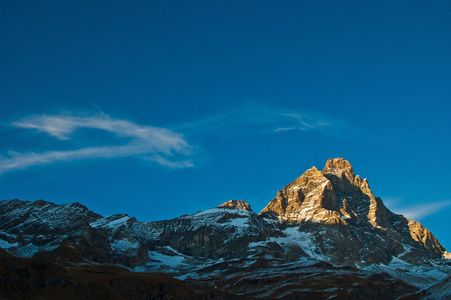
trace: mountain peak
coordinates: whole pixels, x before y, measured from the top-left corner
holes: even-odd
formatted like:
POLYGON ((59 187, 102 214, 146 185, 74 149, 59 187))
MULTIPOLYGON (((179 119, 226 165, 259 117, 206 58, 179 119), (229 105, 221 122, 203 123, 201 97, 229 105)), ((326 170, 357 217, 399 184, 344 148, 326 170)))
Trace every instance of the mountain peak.
MULTIPOLYGON (((381 199, 375 196, 370 188, 367 180, 355 175, 351 165, 348 161, 342 158, 328 159, 324 169, 320 172, 317 168, 313 167, 308 170, 301 176, 278 192, 276 196, 260 213, 277 219, 283 222, 323 225, 339 225, 343 232, 350 230, 348 236, 352 237, 353 231, 357 228, 363 232, 373 232, 377 230, 398 238, 405 244, 418 245, 432 255, 444 256, 444 249, 433 235, 418 222, 411 221, 400 215, 396 215, 386 208, 381 199)), ((379 241, 375 241, 365 234, 364 239, 371 239, 365 246, 354 244, 355 248, 366 247, 371 244, 379 244, 380 248, 388 247, 379 241)), ((364 260, 388 263, 392 256, 380 257, 376 259, 365 258, 364 260)), ((348 241, 342 240, 343 244, 335 248, 345 248, 348 241)), ((402 248, 393 251, 401 253, 402 248)), ((421 255, 411 260, 420 259, 421 255)))
POLYGON ((218 206, 218 207, 223 208, 242 209, 243 210, 252 211, 250 204, 242 200, 232 200, 225 202, 218 206))
POLYGON ((326 163, 326 165, 322 172, 325 174, 334 174, 336 175, 344 173, 350 174, 353 178, 355 175, 352 166, 348 161, 342 158, 330 158, 326 163))

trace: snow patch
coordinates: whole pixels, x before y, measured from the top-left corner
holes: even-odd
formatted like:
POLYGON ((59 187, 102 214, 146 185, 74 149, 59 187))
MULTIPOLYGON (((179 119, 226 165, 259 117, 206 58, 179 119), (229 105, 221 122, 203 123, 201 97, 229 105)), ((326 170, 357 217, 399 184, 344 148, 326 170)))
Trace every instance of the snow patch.
POLYGON ((402 244, 402 245, 405 251, 399 255, 397 256, 400 258, 405 255, 411 252, 414 247, 411 246, 407 244, 403 243, 402 244))
POLYGON ((14 251, 14 254, 18 256, 27 258, 31 257, 40 250, 40 247, 33 244, 34 243, 29 243, 29 244, 14 251))
POLYGON ((437 280, 442 280, 450 276, 450 271, 449 267, 436 265, 431 267, 427 266, 418 266, 412 265, 397 258, 393 258, 389 266, 382 264, 373 264, 367 267, 360 267, 361 270, 367 270, 372 272, 387 273, 393 277, 398 278, 409 284, 422 288, 426 288, 429 287, 437 282, 437 280))
MULTIPOLYGON (((187 265, 183 262, 185 259, 185 257, 178 255, 173 255, 175 256, 170 255, 166 255, 156 251, 149 251, 149 255, 150 259, 154 260, 155 262, 151 264, 161 265, 160 266, 176 267, 182 265, 187 265)), ((178 253, 174 249, 174 254, 178 253)))
POLYGON ((301 248, 308 255, 312 258, 320 260, 324 260, 329 261, 326 257, 320 254, 316 253, 316 247, 314 242, 312 239, 312 234, 300 231, 299 232, 300 227, 299 226, 295 227, 289 227, 282 232, 286 235, 285 237, 271 238, 267 241, 255 242, 249 243, 249 248, 257 247, 262 246, 269 242, 275 242, 283 247, 292 246, 297 246, 301 248))
POLYGON ((109 223, 105 226, 111 229, 114 229, 123 225, 131 218, 127 216, 123 216, 125 217, 120 218, 109 223))
POLYGON ((112 243, 110 243, 112 249, 116 252, 121 254, 127 252, 136 252, 136 251, 139 247, 140 244, 139 241, 130 241, 129 239, 125 238, 126 239, 117 240, 112 243))
POLYGON ((251 213, 249 211, 241 209, 223 208, 214 208, 198 212, 192 215, 187 216, 185 217, 196 216, 196 217, 211 214, 215 214, 228 212, 230 213, 237 214, 245 216, 247 216, 251 213))
POLYGON ((304 232, 299 231, 300 227, 299 226, 295 227, 289 227, 283 231, 286 237, 276 238, 275 241, 281 245, 295 245, 301 247, 304 252, 308 254, 312 258, 317 258, 315 259, 325 260, 325 257, 315 252, 316 248, 314 241, 312 239, 312 234, 304 232))
POLYGON ((7 249, 8 249, 12 247, 17 247, 19 245, 16 241, 15 243, 10 243, 6 241, 0 239, 0 248, 7 249))
POLYGON ((255 214, 254 212, 241 209, 225 208, 212 208, 212 209, 201 211, 191 215, 186 215, 179 218, 182 219, 189 220, 189 222, 182 225, 184 226, 180 226, 175 230, 186 231, 194 231, 203 226, 234 227, 237 234, 244 233, 246 228, 250 226, 249 221, 250 217, 255 214))
POLYGON ((116 216, 109 216, 104 218, 99 219, 94 222, 90 223, 90 226, 94 228, 101 227, 106 227, 106 228, 114 230, 125 224, 129 219, 132 219, 128 216, 123 216, 119 218, 110 220, 116 216))
POLYGON ((406 262, 402 260, 397 257, 392 257, 392 259, 389 265, 389 267, 395 268, 399 268, 399 269, 403 268, 407 266, 410 266, 411 264, 406 262))

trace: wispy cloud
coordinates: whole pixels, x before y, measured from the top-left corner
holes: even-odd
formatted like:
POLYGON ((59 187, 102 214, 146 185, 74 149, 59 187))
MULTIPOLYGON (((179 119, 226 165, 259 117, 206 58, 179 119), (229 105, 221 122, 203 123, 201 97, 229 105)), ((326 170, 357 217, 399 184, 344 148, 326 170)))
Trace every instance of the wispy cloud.
POLYGON ((200 136, 204 138, 207 133, 225 136, 232 136, 246 134, 276 134, 288 131, 315 131, 322 135, 340 138, 345 127, 342 122, 313 112, 304 112, 271 108, 267 106, 258 104, 246 104, 230 110, 201 119, 166 128, 142 125, 126 120, 111 117, 100 110, 95 114, 76 114, 68 112, 54 115, 32 115, 11 123, 11 126, 40 134, 48 135, 71 146, 70 150, 57 150, 21 152, 10 151, 6 155, 0 156, 0 174, 9 171, 19 169, 25 169, 32 166, 89 159, 127 157, 138 157, 172 169, 193 167, 193 152, 202 150, 188 143, 185 136, 200 136), (93 133, 95 137, 99 130, 114 138, 111 144, 97 140, 86 143, 86 129, 93 133))
POLYGON ((424 218, 432 215, 441 210, 451 206, 451 200, 438 201, 434 202, 429 202, 415 205, 411 205, 407 206, 402 204, 402 198, 398 197, 393 198, 388 198, 384 200, 385 205, 398 214, 400 214, 412 220, 418 221, 424 218))
POLYGON ((273 108, 259 104, 249 104, 248 104, 211 116, 191 122, 181 124, 175 128, 184 132, 197 133, 211 132, 236 135, 237 134, 246 134, 251 132, 272 133, 287 131, 316 131, 326 136, 332 136, 338 138, 342 138, 344 129, 348 130, 342 121, 321 115, 315 112, 304 112, 292 110, 273 108))
POLYGON ((115 119, 103 113, 86 116, 82 116, 65 113, 57 115, 35 115, 24 118, 11 124, 16 127, 35 130, 39 132, 48 134, 60 140, 71 140, 71 134, 81 128, 102 130, 122 138, 128 138, 128 142, 120 145, 109 145, 93 147, 86 147, 62 151, 31 152, 21 153, 11 151, 5 156, 0 156, 0 173, 16 169, 23 169, 32 166, 86 159, 136 156, 153 161, 170 168, 193 167, 192 160, 185 158, 191 154, 193 148, 185 139, 183 135, 168 129, 141 125, 125 120, 115 119))
POLYGON ((412 220, 420 220, 450 206, 451 206, 451 200, 444 200, 446 201, 431 202, 413 206, 398 209, 397 212, 403 215, 412 220))

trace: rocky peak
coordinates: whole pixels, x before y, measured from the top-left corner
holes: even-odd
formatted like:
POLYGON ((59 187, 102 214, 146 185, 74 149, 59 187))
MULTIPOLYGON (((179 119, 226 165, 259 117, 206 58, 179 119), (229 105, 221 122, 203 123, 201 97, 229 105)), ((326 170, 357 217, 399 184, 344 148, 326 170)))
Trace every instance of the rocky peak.
MULTIPOLYGON (((320 171, 315 167, 313 166, 302 174, 302 175, 289 185, 285 187, 285 190, 296 191, 298 192, 294 194, 298 194, 302 197, 309 193, 315 189, 320 185, 328 181, 321 171, 320 171)), ((303 198, 301 199, 297 198, 302 202, 303 198)), ((288 194, 292 194, 294 193, 290 193, 288 194)))
POLYGON ((225 208, 240 209, 250 211, 252 211, 250 204, 242 200, 230 200, 218 206, 220 208, 225 208))
POLYGON ((296 222, 294 223, 307 221, 331 223, 335 224, 340 222, 339 204, 335 195, 332 184, 328 178, 320 171, 316 167, 312 167, 301 175, 301 176, 278 192, 277 196, 262 210, 261 214, 267 213, 271 214, 275 213, 280 221, 296 222))
POLYGON ((310 168, 301 176, 278 192, 277 197, 271 201, 262 213, 270 212, 278 214, 278 220, 293 222, 303 222, 307 221, 331 224, 348 224, 348 219, 359 220, 366 223, 369 220, 374 226, 388 226, 387 220, 389 211, 386 209, 381 200, 376 198, 369 187, 367 180, 355 175, 351 164, 346 160, 342 158, 335 158, 327 160, 325 168, 320 172, 316 167, 310 168))
POLYGON ((394 236, 407 243, 414 245, 418 244, 424 249, 431 253, 443 255, 444 249, 433 235, 419 223, 411 221, 399 215, 394 214, 386 208, 381 199, 375 196, 370 188, 367 180, 355 175, 350 163, 342 158, 328 159, 322 173, 315 166, 308 170, 301 176, 278 192, 276 197, 262 210, 261 214, 275 217, 280 221, 295 223, 308 223, 332 225, 338 224, 348 228, 364 228, 368 231, 381 230, 386 234, 394 236))
POLYGON ((332 159, 328 159, 328 160, 325 167, 322 172, 324 174, 332 174, 336 175, 340 177, 344 174, 351 178, 354 178, 355 176, 352 166, 348 161, 342 158, 336 158, 332 159))

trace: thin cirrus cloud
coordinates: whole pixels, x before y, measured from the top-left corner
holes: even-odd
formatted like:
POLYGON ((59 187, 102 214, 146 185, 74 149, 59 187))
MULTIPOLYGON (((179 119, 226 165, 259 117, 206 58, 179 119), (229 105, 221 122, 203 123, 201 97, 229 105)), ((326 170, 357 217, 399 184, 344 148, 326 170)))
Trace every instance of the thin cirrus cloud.
POLYGON ((14 151, 9 151, 7 156, 0 156, 0 173, 18 169, 23 169, 33 166, 87 159, 138 156, 170 168, 184 168, 193 166, 192 160, 187 158, 192 154, 193 147, 187 142, 182 134, 163 128, 139 125, 129 121, 112 118, 103 113, 89 116, 80 116, 66 113, 57 115, 35 115, 24 118, 11 124, 12 126, 48 134, 60 140, 71 140, 71 134, 82 128, 103 130, 110 133, 119 138, 127 138, 128 142, 124 144, 89 147, 84 147, 72 150, 18 153, 14 151))
POLYGON ((144 160, 152 161, 168 168, 176 169, 193 167, 194 150, 199 148, 189 144, 184 136, 203 135, 209 132, 225 136, 232 136, 244 134, 264 133, 268 134, 289 131, 315 131, 326 136, 340 138, 340 134, 344 126, 340 121, 324 117, 312 112, 308 113, 274 109, 263 105, 247 104, 222 113, 169 128, 156 127, 140 125, 130 121, 113 118, 102 112, 92 115, 79 115, 71 113, 63 113, 55 115, 34 115, 26 117, 9 125, 41 134, 46 134, 59 140, 68 142, 73 148, 69 150, 51 150, 42 152, 22 152, 10 151, 4 156, 0 156, 0 174, 9 171, 19 169, 25 169, 33 166, 90 159, 128 157, 138 157, 144 160), (73 135, 77 131, 83 130, 99 130, 107 133, 115 138, 113 145, 87 146, 77 147, 79 135, 73 135))
POLYGON ((426 217, 434 214, 439 211, 448 207, 451 206, 451 200, 447 200, 443 201, 440 201, 422 204, 398 209, 397 211, 406 217, 412 220, 420 220, 426 217))
POLYGON ((451 200, 438 201, 434 202, 430 202, 414 205, 403 205, 402 197, 389 197, 384 199, 384 204, 388 207, 393 211, 406 217, 412 220, 419 221, 424 218, 432 215, 441 210, 451 206, 451 200))
POLYGON ((276 133, 290 131, 314 131, 326 136, 330 136, 336 138, 343 138, 344 132, 349 130, 342 121, 324 116, 314 112, 304 112, 274 108, 259 104, 248 103, 221 113, 191 122, 181 124, 175 128, 183 132, 198 134, 209 132, 220 133, 224 135, 231 135, 255 133, 276 133))

